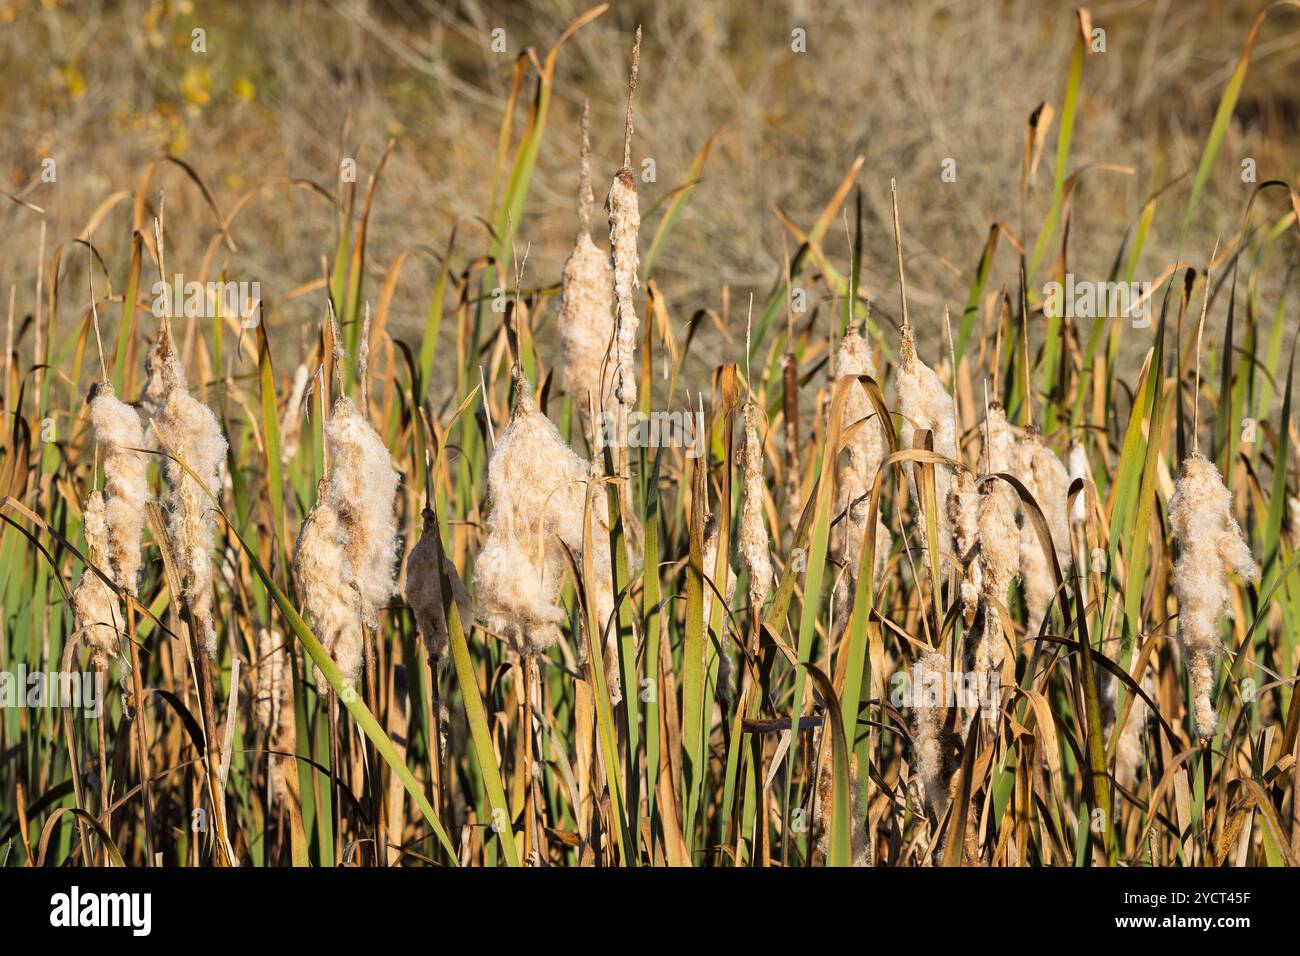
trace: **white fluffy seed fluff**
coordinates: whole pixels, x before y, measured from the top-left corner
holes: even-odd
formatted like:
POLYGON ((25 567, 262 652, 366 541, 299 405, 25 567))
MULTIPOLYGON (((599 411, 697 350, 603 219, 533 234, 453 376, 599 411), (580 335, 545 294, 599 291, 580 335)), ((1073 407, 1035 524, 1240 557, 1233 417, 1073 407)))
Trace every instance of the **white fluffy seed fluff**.
POLYGON ((742 448, 743 501, 738 534, 738 550, 741 564, 749 573, 748 593, 751 604, 756 611, 760 611, 770 593, 774 576, 770 555, 770 545, 764 518, 763 450, 758 430, 758 406, 748 401, 744 407, 744 440, 742 448))
POLYGON ((180 364, 173 351, 159 359, 159 378, 166 387, 166 397, 153 423, 171 455, 164 459, 164 473, 169 489, 168 520, 176 561, 184 583, 184 594, 197 628, 200 643, 209 657, 215 659, 217 651, 216 631, 213 621, 213 536, 217 526, 213 497, 219 494, 227 444, 219 423, 212 410, 188 393, 180 364))
MULTIPOLYGON (((330 502, 329 480, 323 477, 318 484, 316 503, 303 524, 296 543, 294 558, 294 575, 304 614, 317 637, 338 665, 347 683, 354 688, 360 673, 363 648, 361 598, 357 590, 345 581, 346 555, 339 516, 330 502)), ((323 690, 326 682, 318 667, 314 671, 317 686, 323 690)))
MULTIPOLYGON (((97 661, 102 662, 109 657, 115 657, 120 651, 123 623, 116 593, 87 566, 72 596, 76 629, 84 629, 86 642, 92 649, 97 661)), ((108 572, 105 566, 109 545, 108 517, 104 495, 98 489, 88 495, 83 508, 83 530, 87 546, 87 561, 108 572)))
MULTIPOLYGON (((473 567, 477 615, 485 627, 507 639, 521 653, 542 654, 560 638, 559 625, 567 618, 559 602, 567 565, 564 548, 571 550, 581 566, 585 505, 591 469, 563 440, 552 422, 536 408, 529 386, 516 368, 516 402, 509 421, 498 437, 488 465, 488 495, 490 502, 486 539, 473 567)), ((607 638, 603 646, 612 696, 622 697, 617 684, 616 647, 617 627, 610 624, 613 611, 612 571, 607 497, 601 484, 590 483, 594 592, 586 596, 593 603, 599 627, 607 638)))
POLYGON ((1217 633, 1219 617, 1232 614, 1229 571, 1252 583, 1259 580, 1259 569, 1231 509, 1232 498, 1215 465, 1196 452, 1184 461, 1169 508, 1170 523, 1181 553, 1174 567, 1174 593, 1178 604, 1177 636, 1185 654, 1190 677, 1196 735, 1204 741, 1213 737, 1218 725, 1212 698, 1214 659, 1223 647, 1217 633))
POLYGON ((132 595, 136 594, 141 563, 141 536, 146 515, 146 503, 149 496, 146 455, 138 450, 145 447, 143 427, 136 411, 117 398, 110 383, 102 382, 96 386, 89 407, 96 441, 104 450, 104 474, 108 539, 106 559, 113 580, 132 595))
POLYGON ((399 477, 385 443, 350 398, 342 397, 337 401, 324 429, 330 465, 330 479, 327 491, 329 504, 338 515, 342 546, 345 554, 344 581, 355 585, 363 599, 362 607, 367 625, 377 627, 377 611, 385 605, 395 591, 394 573, 397 553, 396 500, 399 477))
MULTIPOLYGON (((1045 518, 1062 576, 1067 573, 1071 565, 1071 550, 1068 505, 1069 476, 1065 467, 1053 451, 1043 443, 1041 434, 1030 428, 1016 450, 1014 471, 1037 503, 1045 518)), ((1020 573, 1023 583, 1028 615, 1028 633, 1036 636, 1056 594, 1056 584, 1051 567, 1033 524, 1026 515, 1022 522, 1020 534, 1020 573)))
MULTIPOLYGON (((915 431, 927 428, 933 434, 933 452, 955 459, 958 455, 954 404, 940 377, 916 355, 914 330, 908 325, 901 329, 900 362, 896 377, 896 388, 899 411, 903 418, 900 434, 901 447, 912 448, 915 431)), ((951 482, 951 469, 943 464, 934 467, 938 536, 941 549, 951 547, 951 533, 946 508, 951 482)), ((918 495, 917 516, 924 529, 923 512, 918 495)), ((917 490, 913 471, 913 492, 917 490)))
POLYGON ((632 170, 626 167, 619 170, 610 188, 606 205, 609 220, 614 289, 617 308, 617 316, 614 355, 615 363, 615 396, 622 405, 629 406, 635 404, 637 391, 634 357, 639 319, 634 294, 638 287, 639 260, 637 243, 640 220, 637 191, 632 170))

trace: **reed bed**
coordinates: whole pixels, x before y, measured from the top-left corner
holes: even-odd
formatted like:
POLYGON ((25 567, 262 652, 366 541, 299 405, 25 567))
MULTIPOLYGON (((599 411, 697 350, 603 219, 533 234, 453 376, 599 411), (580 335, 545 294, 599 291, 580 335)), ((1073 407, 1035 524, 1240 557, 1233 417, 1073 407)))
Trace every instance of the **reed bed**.
MULTIPOLYGON (((621 163, 607 191, 608 241, 594 239, 587 111, 581 113, 576 242, 561 274, 526 281, 528 237, 517 228, 548 128, 574 120, 552 110, 556 60, 604 5, 575 18, 550 50, 519 61, 514 95, 528 121, 503 120, 483 241, 454 236, 440 254, 426 328, 404 333, 389 315, 405 252, 376 289, 365 242, 383 158, 365 183, 316 189, 341 224, 318 275, 291 293, 317 313, 299 352, 276 301, 254 303, 255 322, 152 314, 144 291, 170 268, 218 274, 235 215, 218 213, 205 262, 166 262, 168 232, 199 227, 175 210, 216 200, 196 172, 161 202, 159 163, 140 172, 133 197, 52 250, 9 312, 0 433, 0 671, 94 671, 104 679, 101 713, 48 700, 0 709, 0 861, 7 865, 372 866, 1281 866, 1300 862, 1298 474, 1286 303, 1260 299, 1257 275, 1282 268, 1300 233, 1298 192, 1275 180, 1249 191, 1237 231, 1170 264, 1142 254, 1156 207, 1189 228, 1205 191, 1226 188, 1211 173, 1267 11, 1247 38, 1194 176, 1150 197, 1117 236, 1113 282, 1153 274, 1149 328, 1119 314, 1074 319, 1045 308, 1043 285, 1070 272, 1071 138, 1087 131, 1074 107, 1087 72, 1090 15, 1078 12, 1059 116, 1050 214, 1019 237, 994 227, 959 312, 908 306, 907 210, 929 200, 855 161, 814 223, 780 222, 795 251, 748 311, 713 311, 734 353, 697 383, 687 363, 708 310, 668 299, 650 271, 700 173, 655 204, 637 191, 636 87, 656 81, 639 32, 614 54, 629 77, 621 163), (873 190, 893 204, 896 286, 863 287, 861 194, 873 190), (699 417, 694 441, 622 442, 628 429, 664 411, 699 417), (91 260, 91 301, 73 302, 66 275, 91 260), (126 275, 106 275, 100 248, 130 248, 126 275), (850 235, 847 257, 826 244, 836 222, 850 235)), ((1033 181, 1052 112, 1029 118, 1021 185, 1033 181)))

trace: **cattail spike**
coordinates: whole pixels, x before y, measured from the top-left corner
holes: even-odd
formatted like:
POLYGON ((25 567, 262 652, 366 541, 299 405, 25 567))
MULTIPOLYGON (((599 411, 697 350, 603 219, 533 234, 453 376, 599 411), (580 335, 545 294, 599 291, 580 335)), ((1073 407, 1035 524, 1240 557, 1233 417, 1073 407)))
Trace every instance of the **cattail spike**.
POLYGON ((93 233, 88 233, 88 273, 89 293, 92 316, 92 322, 95 334, 97 348, 101 366, 102 381, 108 381, 109 378, 98 319, 97 308, 95 297, 93 281, 93 265, 94 261, 93 238, 93 233))
POLYGON ((1211 290, 1210 271, 1214 263, 1219 245, 1220 237, 1216 235, 1216 240, 1213 251, 1205 271, 1205 291, 1202 311, 1198 322, 1195 352, 1195 376, 1193 396, 1193 454, 1199 453, 1199 415, 1201 367, 1200 363, 1202 338, 1211 290))
POLYGON ((639 63, 642 31, 639 24, 636 31, 630 74, 624 145, 623 168, 631 170, 631 144, 633 132, 633 102, 636 90, 639 68, 639 63))
POLYGON ((900 286, 900 294, 902 325, 904 329, 909 328, 901 237, 901 229, 898 202, 896 180, 892 177, 890 183, 893 214, 895 243, 900 286))
POLYGON ((590 115, 589 101, 584 97, 581 126, 580 176, 578 197, 579 203, 579 222, 580 234, 589 234, 591 212, 594 201, 594 197, 591 182, 589 125, 590 115))
POLYGON ((369 365, 371 314, 370 305, 367 300, 364 309, 364 316, 362 332, 358 346, 358 378, 360 386, 361 408, 365 409, 368 402, 369 388, 369 365))

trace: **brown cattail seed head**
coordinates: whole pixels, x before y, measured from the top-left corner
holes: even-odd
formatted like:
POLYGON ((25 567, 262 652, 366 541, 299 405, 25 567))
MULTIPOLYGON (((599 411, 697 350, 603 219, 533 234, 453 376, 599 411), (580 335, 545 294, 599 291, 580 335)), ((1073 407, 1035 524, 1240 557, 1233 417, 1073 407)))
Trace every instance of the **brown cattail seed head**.
MULTIPOLYGON (((423 523, 421 536, 408 557, 406 567, 405 598, 413 613, 417 628, 424 642, 431 666, 437 667, 445 662, 449 637, 448 625, 442 604, 442 583, 438 559, 437 525, 434 512, 426 507, 423 512, 423 523)), ((452 577, 451 582, 463 627, 470 621, 469 599, 457 577, 452 577)))

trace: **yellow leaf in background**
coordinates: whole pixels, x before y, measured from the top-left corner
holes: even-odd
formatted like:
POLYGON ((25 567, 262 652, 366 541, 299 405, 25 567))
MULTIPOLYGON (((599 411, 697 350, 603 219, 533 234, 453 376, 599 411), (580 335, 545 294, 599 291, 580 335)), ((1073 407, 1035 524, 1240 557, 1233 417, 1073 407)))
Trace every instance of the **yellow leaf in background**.
POLYGON ((235 96, 243 102, 250 102, 255 97, 256 91, 255 85, 246 77, 242 76, 238 76, 231 82, 231 89, 235 96))
POLYGON ((63 77, 68 89, 69 94, 72 99, 79 99, 85 94, 86 84, 84 76, 74 63, 70 63, 63 69, 63 77))
POLYGON ((197 66, 189 66, 184 72, 180 80, 179 89, 182 97, 187 103, 198 106, 206 106, 211 100, 211 73, 207 65, 197 66))

